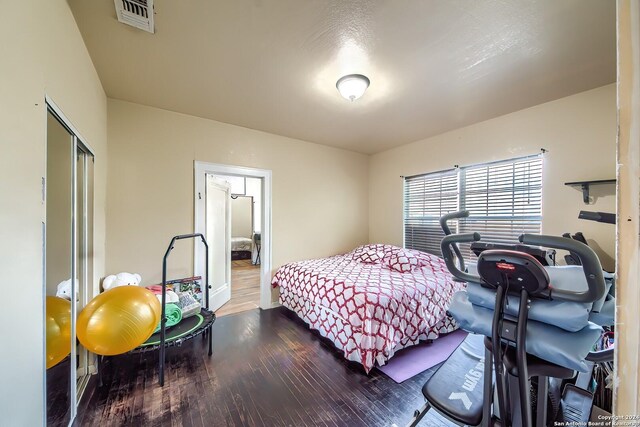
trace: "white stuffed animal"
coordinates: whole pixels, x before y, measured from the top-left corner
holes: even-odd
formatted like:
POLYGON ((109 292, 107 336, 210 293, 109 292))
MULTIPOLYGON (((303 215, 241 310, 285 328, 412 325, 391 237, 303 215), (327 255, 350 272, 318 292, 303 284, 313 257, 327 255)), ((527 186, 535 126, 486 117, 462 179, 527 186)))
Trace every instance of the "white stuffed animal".
MULTIPOLYGON (((60 282, 57 286, 56 297, 62 298, 71 301, 72 286, 71 279, 67 279, 67 280, 60 282)), ((76 298, 77 300, 78 291, 79 287, 77 278, 75 281, 75 288, 76 298)))
POLYGON ((141 276, 138 274, 133 274, 125 272, 121 272, 116 275, 110 275, 106 277, 103 281, 103 289, 106 291, 116 287, 123 286, 138 286, 141 281, 141 276))

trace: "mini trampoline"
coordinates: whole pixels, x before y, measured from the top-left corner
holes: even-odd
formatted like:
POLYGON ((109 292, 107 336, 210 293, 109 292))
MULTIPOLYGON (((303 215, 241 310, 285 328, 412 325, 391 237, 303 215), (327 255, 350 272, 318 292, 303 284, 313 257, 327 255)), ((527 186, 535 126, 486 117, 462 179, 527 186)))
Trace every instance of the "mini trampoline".
MULTIPOLYGON (((181 346, 183 342, 187 341, 199 335, 204 334, 216 319, 215 313, 205 308, 201 308, 201 312, 182 320, 179 324, 167 329, 165 339, 165 347, 181 346)), ((160 348, 162 339, 161 335, 161 331, 158 331, 138 347, 130 352, 132 354, 158 350, 160 348)))
MULTIPOLYGON (((186 341, 200 335, 208 339, 208 355, 212 356, 212 326, 216 318, 215 313, 209 309, 209 295, 208 272, 209 248, 205 238, 201 233, 174 236, 171 241, 163 259, 161 315, 160 330, 149 337, 143 344, 132 350, 127 354, 136 354, 159 350, 159 380, 160 386, 164 385, 165 352, 167 347, 181 346, 186 341), (176 240, 199 238, 205 247, 205 274, 201 289, 204 296, 205 304, 197 314, 186 318, 176 325, 170 328, 166 327, 166 288, 168 284, 167 277, 167 258, 173 249, 176 240)), ((98 370, 99 384, 103 385, 101 367, 105 356, 98 356, 98 370)))

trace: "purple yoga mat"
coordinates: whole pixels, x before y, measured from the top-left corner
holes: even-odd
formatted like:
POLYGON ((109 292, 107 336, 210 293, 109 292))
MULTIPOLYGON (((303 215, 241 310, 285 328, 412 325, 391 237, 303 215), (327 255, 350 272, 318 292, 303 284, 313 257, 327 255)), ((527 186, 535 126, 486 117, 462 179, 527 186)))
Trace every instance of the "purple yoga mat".
POLYGON ((446 335, 442 335, 437 339, 431 343, 424 342, 397 352, 386 365, 377 368, 398 383, 402 382, 446 360, 466 337, 468 333, 460 329, 446 335))

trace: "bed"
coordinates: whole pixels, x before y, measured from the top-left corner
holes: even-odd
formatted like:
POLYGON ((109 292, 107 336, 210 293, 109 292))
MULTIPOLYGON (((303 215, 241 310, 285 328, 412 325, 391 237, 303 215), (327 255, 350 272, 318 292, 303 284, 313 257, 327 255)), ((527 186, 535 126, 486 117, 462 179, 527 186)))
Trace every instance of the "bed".
POLYGON ((336 347, 344 352, 345 359, 361 363, 367 373, 377 364, 382 366, 400 349, 416 344, 421 340, 434 340, 441 334, 454 331, 458 327, 446 313, 453 294, 465 287, 452 279, 442 259, 436 256, 393 246, 376 244, 362 246, 346 254, 326 258, 290 263, 278 268, 271 285, 280 289, 279 302, 294 312, 312 328, 333 342, 336 347))
POLYGON ((250 238, 242 237, 231 237, 231 244, 232 260, 251 259, 252 257, 252 241, 250 238))

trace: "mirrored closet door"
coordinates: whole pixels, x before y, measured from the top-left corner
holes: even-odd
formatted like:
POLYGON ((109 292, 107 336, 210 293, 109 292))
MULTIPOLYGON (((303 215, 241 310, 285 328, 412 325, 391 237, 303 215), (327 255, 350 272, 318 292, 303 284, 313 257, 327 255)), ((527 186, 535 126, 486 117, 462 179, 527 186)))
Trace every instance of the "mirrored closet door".
POLYGON ((91 373, 93 360, 89 353, 75 339, 75 320, 79 312, 93 295, 93 155, 59 114, 49 105, 47 116, 47 152, 46 175, 44 182, 46 210, 45 233, 45 322, 47 425, 56 426, 68 426, 73 422, 78 401, 91 373))

